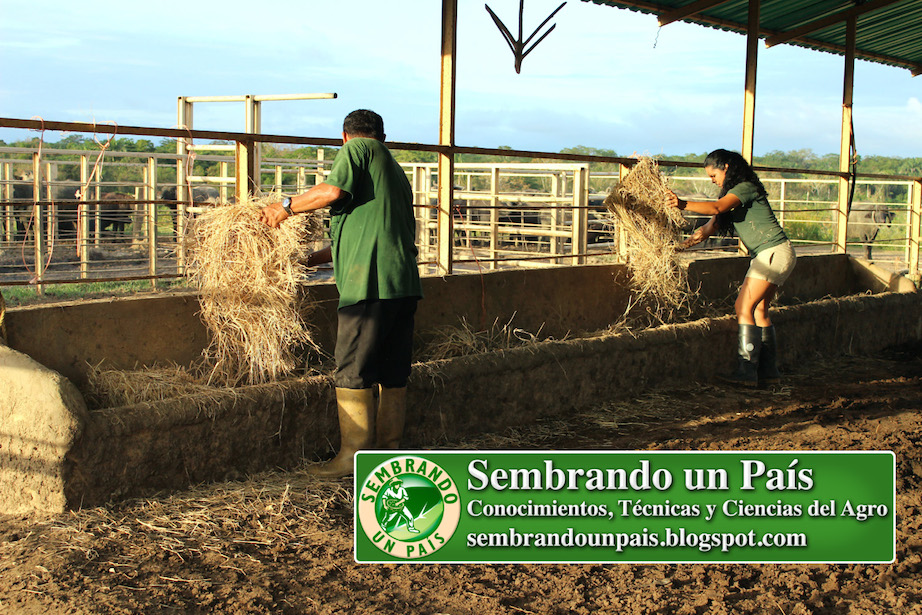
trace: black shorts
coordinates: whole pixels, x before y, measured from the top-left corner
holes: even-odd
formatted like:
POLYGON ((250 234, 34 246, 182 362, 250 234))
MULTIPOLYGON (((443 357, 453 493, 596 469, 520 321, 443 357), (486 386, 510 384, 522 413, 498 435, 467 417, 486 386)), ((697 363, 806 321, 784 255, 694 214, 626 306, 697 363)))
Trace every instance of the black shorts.
POLYGON ((418 299, 414 297, 365 301, 338 309, 338 329, 335 353, 337 367, 334 378, 336 387, 355 389, 371 388, 375 383, 387 388, 405 388, 410 373, 415 315, 418 299))

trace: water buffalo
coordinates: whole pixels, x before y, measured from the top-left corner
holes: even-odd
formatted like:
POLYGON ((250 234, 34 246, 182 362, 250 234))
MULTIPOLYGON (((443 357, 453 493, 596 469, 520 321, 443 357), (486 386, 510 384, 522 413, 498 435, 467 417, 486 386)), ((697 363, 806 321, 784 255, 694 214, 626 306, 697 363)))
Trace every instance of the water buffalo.
MULTIPOLYGON (((135 196, 127 193, 113 192, 102 195, 102 201, 98 205, 101 234, 114 237, 123 236, 127 225, 133 222, 133 218, 135 211, 135 196), (112 230, 107 234, 108 229, 112 230)), ((91 216, 91 226, 91 231, 95 226, 95 216, 91 216)))
MULTIPOLYGON (((196 186, 192 188, 192 201, 195 203, 215 203, 220 197, 220 192, 218 188, 207 186, 196 186)), ((161 193, 161 200, 168 201, 177 201, 177 190, 175 186, 164 189, 161 193)), ((170 208, 175 210, 175 204, 169 204, 170 208)))
POLYGON ((600 243, 605 243, 614 241, 612 216, 605 205, 607 195, 602 194, 600 195, 589 195, 588 203, 589 207, 587 222, 587 243, 590 245, 600 243))
POLYGON ((886 204, 881 203, 875 204, 868 204, 862 203, 852 207, 848 217, 848 225, 847 240, 864 244, 866 259, 871 260, 872 256, 872 245, 882 228, 891 226, 895 215, 886 204))
MULTIPOLYGON (((211 186, 194 186, 192 189, 192 204, 199 204, 208 203, 215 204, 220 198, 220 193, 219 189, 211 186)), ((178 205, 177 198, 177 190, 175 186, 170 186, 161 191, 160 199, 164 201, 173 201, 165 205, 169 208, 174 232, 178 232, 179 227, 176 213, 178 205)), ((185 192, 188 194, 188 187, 185 192)))
POLYGON ((498 218, 500 224, 509 227, 506 232, 513 236, 513 246, 527 249, 533 244, 536 248, 542 240, 541 236, 528 234, 527 229, 543 226, 542 211, 533 208, 521 201, 500 203, 500 208, 498 218))
MULTIPOLYGON (((32 223, 32 207, 34 191, 31 181, 31 175, 23 175, 19 177, 22 183, 14 184, 10 201, 13 212, 13 218, 15 226, 14 237, 16 241, 23 241, 31 231, 32 223)), ((58 237, 76 238, 77 220, 77 203, 74 187, 59 186, 52 189, 52 197, 57 224, 58 237)), ((40 198, 47 199, 44 188, 40 198)))

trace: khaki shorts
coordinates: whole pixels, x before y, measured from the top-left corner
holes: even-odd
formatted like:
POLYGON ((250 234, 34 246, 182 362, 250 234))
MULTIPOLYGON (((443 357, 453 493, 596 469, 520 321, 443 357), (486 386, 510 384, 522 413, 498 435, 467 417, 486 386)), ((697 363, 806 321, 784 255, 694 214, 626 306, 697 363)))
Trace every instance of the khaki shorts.
POLYGON ((764 280, 777 286, 781 286, 791 274, 796 262, 796 256, 789 240, 784 243, 763 251, 753 258, 746 276, 755 279, 764 280))

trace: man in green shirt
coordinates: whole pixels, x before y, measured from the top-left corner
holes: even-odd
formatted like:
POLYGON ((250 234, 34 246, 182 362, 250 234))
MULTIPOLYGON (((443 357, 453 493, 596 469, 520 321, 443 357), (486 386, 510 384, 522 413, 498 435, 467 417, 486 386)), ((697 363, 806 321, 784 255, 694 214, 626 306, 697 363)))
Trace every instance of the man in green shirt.
POLYGON ((308 256, 309 266, 332 261, 337 288, 340 295, 335 355, 337 367, 334 377, 341 435, 340 451, 332 461, 310 468, 318 476, 337 477, 352 474, 354 453, 364 448, 398 448, 405 421, 406 386, 410 371, 416 302, 423 296, 416 260, 415 227, 411 187, 404 172, 384 144, 383 118, 369 110, 355 110, 343 120, 343 147, 337 155, 328 178, 304 193, 263 208, 263 220, 274 228, 291 215, 331 207, 331 246, 308 256), (380 386, 376 405, 373 386, 380 386))

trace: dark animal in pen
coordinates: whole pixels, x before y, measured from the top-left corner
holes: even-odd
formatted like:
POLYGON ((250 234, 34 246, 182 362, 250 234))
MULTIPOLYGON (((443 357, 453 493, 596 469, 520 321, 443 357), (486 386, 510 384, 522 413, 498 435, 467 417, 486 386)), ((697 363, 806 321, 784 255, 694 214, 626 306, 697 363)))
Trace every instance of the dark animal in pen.
POLYGON ((510 237, 512 245, 517 248, 529 249, 533 247, 537 250, 542 240, 548 240, 538 235, 529 234, 527 229, 541 227, 543 223, 542 212, 529 206, 519 200, 518 202, 501 202, 498 218, 500 225, 506 227, 505 235, 510 237))
POLYGON ((489 209, 490 201, 484 200, 477 200, 455 199, 453 207, 453 216, 455 228, 455 244, 467 246, 489 245, 489 240, 482 231, 480 240, 475 239, 475 232, 459 226, 465 224, 473 224, 478 225, 483 222, 488 222, 490 218, 489 209))
POLYGON ((879 203, 877 204, 861 204, 853 205, 848 217, 848 224, 847 241, 852 242, 859 242, 863 244, 865 249, 865 256, 867 260, 872 260, 872 245, 882 229, 891 227, 896 214, 889 209, 887 204, 879 203))
MULTIPOLYGON (((211 186, 196 186, 192 188, 192 204, 217 203, 220 199, 220 193, 219 189, 211 186)), ((170 214, 174 231, 178 229, 178 222, 176 213, 178 208, 177 191, 175 185, 162 190, 159 200, 166 201, 165 206, 170 210, 170 214)), ((185 202, 188 203, 188 196, 185 202)))
POLYGON ((614 243, 616 239, 614 236, 614 227, 611 220, 611 215, 605 205, 606 195, 590 195, 588 201, 589 208, 587 219, 587 243, 590 245, 604 243, 614 243))
MULTIPOLYGON (((192 198, 193 203, 213 203, 220 199, 220 192, 218 188, 207 186, 194 186, 192 198)), ((174 202, 167 205, 173 210, 176 210, 177 190, 175 186, 163 189, 161 193, 161 200, 174 202)))
MULTIPOLYGON (((112 192, 104 194, 98 204, 100 234, 102 238, 124 239, 126 228, 137 219, 136 211, 135 196, 127 193, 112 192)), ((90 235, 94 236, 96 217, 92 205, 88 210, 90 235)))
MULTIPOLYGON (((32 235, 35 224, 33 217, 34 190, 31 182, 14 184, 10 201, 7 206, 13 209, 12 223, 15 227, 12 234, 15 241, 20 242, 32 235)), ((53 189, 53 204, 55 217, 57 224, 57 237, 64 239, 72 239, 76 237, 78 203, 75 196, 76 187, 59 187, 53 189)), ((41 207, 45 212, 51 204, 46 200, 41 207)), ((44 189, 40 197, 44 199, 48 199, 44 189)))

